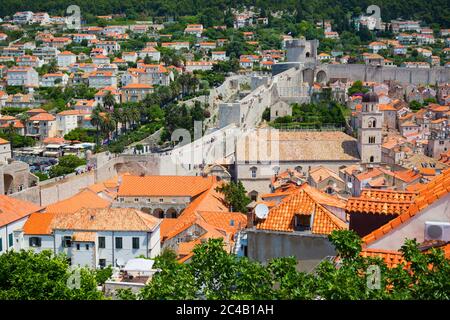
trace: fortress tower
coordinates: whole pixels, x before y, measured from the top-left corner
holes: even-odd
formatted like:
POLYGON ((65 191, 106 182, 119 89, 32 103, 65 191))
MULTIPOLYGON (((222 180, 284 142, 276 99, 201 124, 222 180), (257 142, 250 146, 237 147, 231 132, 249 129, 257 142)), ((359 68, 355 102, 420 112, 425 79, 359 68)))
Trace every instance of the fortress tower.
POLYGON ((319 45, 319 40, 306 40, 303 38, 299 39, 294 39, 286 43, 287 53, 286 57, 288 62, 298 62, 306 64, 310 63, 315 64, 317 60, 317 49, 319 45))

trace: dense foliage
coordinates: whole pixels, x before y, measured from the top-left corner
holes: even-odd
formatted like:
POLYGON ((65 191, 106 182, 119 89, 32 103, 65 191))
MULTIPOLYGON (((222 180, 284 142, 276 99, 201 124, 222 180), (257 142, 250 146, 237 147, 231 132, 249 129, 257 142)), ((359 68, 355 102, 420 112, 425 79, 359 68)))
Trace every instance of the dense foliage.
POLYGON ((246 207, 252 200, 246 195, 247 193, 241 181, 235 182, 231 181, 229 183, 216 187, 216 191, 224 194, 225 202, 229 205, 231 210, 235 212, 248 212, 246 207))
POLYGON ((344 126, 345 122, 344 112, 346 112, 346 107, 334 101, 321 101, 313 103, 298 104, 296 103, 292 105, 292 116, 287 116, 279 117, 273 121, 272 125, 277 128, 281 126, 300 127, 312 127, 321 128, 323 125, 344 126))
MULTIPOLYGON (((361 257, 361 239, 353 231, 335 231, 328 237, 337 250, 337 261, 323 260, 312 273, 298 272, 296 259, 292 257, 276 258, 265 264, 227 253, 222 239, 211 239, 195 247, 190 263, 182 264, 176 261, 176 254, 169 249, 164 250, 155 260, 154 268, 159 269, 150 282, 137 295, 128 290, 121 291, 118 297, 122 299, 154 299, 158 300, 181 299, 314 299, 337 300, 382 299, 450 299, 450 262, 445 257, 441 249, 433 249, 421 253, 415 240, 406 240, 401 249, 405 262, 389 269, 383 259, 361 257), (379 277, 373 277, 373 270, 379 268, 379 277)), ((78 281, 72 281, 77 274, 69 266, 67 258, 62 255, 55 256, 49 251, 38 253, 23 251, 8 251, 0 256, 0 299, 53 299, 57 300, 70 299, 101 299, 105 297, 95 287, 104 283, 111 275, 111 267, 95 271, 84 268, 78 269, 78 281)))
POLYGON ((156 258, 155 267, 163 270, 155 275, 150 283, 136 296, 128 292, 121 294, 121 299, 294 299, 358 300, 363 299, 450 299, 450 262, 445 259, 443 251, 439 249, 433 249, 426 253, 419 251, 417 241, 408 239, 400 250, 407 262, 390 269, 381 258, 365 258, 360 256, 361 246, 361 239, 353 231, 335 231, 329 237, 338 252, 339 265, 324 260, 313 273, 298 272, 295 257, 276 258, 264 265, 246 258, 227 254, 222 240, 214 239, 195 247, 193 256, 189 264, 180 264, 176 262, 174 252, 167 251, 156 258), (380 271, 379 283, 376 278, 372 279, 372 270, 378 267, 380 271))
POLYGON ((398 0, 285 0, 278 1, 262 0, 157 0, 100 0, 95 2, 95 7, 90 0, 67 0, 39 1, 25 0, 21 1, 11 0, 1 0, 0 5, 0 16, 10 15, 18 11, 32 10, 36 12, 45 11, 55 14, 62 15, 68 6, 74 4, 79 5, 85 18, 94 20, 96 15, 103 15, 112 13, 125 14, 129 17, 138 19, 149 16, 175 16, 198 15, 198 19, 207 26, 211 24, 231 24, 229 8, 234 7, 255 6, 265 13, 272 11, 283 10, 294 13, 297 21, 306 20, 332 19, 339 25, 345 25, 347 16, 360 13, 371 4, 380 5, 382 18, 386 20, 393 19, 400 17, 407 19, 422 19, 427 23, 436 23, 448 28, 450 24, 450 6, 448 0, 432 0, 428 1, 418 0, 412 0, 407 2, 398 0))
POLYGON ((193 256, 189 264, 180 264, 176 262, 174 253, 166 252, 156 259, 155 267, 162 269, 138 296, 124 294, 121 298, 158 299, 312 299, 340 300, 379 299, 450 299, 450 283, 449 279, 450 263, 445 258, 442 250, 434 249, 427 253, 420 252, 416 240, 407 240, 401 249, 408 266, 401 264, 394 268, 388 268, 381 258, 365 258, 359 255, 361 248, 360 238, 351 231, 335 231, 329 237, 335 246, 338 253, 339 264, 337 266, 329 261, 322 262, 316 269, 315 273, 299 272, 296 267, 297 263, 295 257, 278 258, 271 260, 266 266, 246 258, 227 254, 223 248, 223 241, 215 239, 195 247, 193 256), (372 271, 374 267, 380 270, 379 283, 376 278, 372 279, 372 271))
POLYGON ((77 156, 73 155, 67 155, 59 158, 58 163, 57 165, 51 167, 49 171, 49 176, 52 178, 59 176, 62 176, 68 174, 73 173, 76 168, 78 167, 86 164, 86 160, 78 158, 77 156))
POLYGON ((97 290, 96 273, 97 272, 83 268, 78 271, 79 281, 74 278, 78 273, 70 269, 66 257, 62 256, 55 256, 49 251, 45 251, 36 254, 30 251, 21 251, 19 252, 10 250, 0 255, 0 296, 0 300, 4 299, 15 300, 84 300, 103 299, 102 293, 97 290))

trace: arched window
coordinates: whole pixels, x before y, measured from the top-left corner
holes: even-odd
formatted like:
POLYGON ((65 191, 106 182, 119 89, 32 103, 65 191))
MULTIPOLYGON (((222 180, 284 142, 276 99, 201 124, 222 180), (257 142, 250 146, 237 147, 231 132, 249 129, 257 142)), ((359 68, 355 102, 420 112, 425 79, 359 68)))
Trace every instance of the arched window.
POLYGON ((368 123, 368 127, 371 128, 376 128, 376 119, 374 118, 369 118, 368 123))
POLYGON ((302 171, 302 167, 300 166, 296 166, 295 169, 298 173, 301 173, 302 171))
POLYGON ((369 160, 371 163, 374 162, 374 156, 371 156, 369 160))
POLYGON ((306 52, 306 58, 309 58, 310 56, 310 52, 306 52))
POLYGON ((257 178, 256 177, 257 168, 255 167, 251 167, 250 169, 251 173, 251 177, 253 178, 257 178))

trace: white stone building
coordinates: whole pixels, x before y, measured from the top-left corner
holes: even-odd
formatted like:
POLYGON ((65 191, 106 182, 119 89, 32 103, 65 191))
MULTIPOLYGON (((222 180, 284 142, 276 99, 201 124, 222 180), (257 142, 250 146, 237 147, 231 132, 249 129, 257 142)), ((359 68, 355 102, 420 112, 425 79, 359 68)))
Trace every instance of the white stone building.
POLYGON ((93 268, 102 268, 109 265, 122 266, 126 264, 128 260, 141 256, 148 258, 153 258, 160 254, 160 228, 161 220, 136 209, 122 208, 105 208, 103 209, 82 209, 72 214, 53 214, 49 213, 33 214, 24 226, 23 231, 17 235, 18 247, 25 249, 32 249, 36 251, 47 249, 52 251, 56 254, 65 252, 69 257, 72 265, 86 266, 93 268))

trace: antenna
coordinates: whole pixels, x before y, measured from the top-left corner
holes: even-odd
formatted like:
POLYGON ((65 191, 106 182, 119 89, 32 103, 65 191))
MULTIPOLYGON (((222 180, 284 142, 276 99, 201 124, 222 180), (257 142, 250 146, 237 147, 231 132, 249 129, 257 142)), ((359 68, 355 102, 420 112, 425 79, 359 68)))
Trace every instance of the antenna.
POLYGON ((267 205, 263 204, 258 204, 255 208, 255 214, 257 218, 262 219, 266 219, 267 215, 268 215, 269 209, 267 205))

